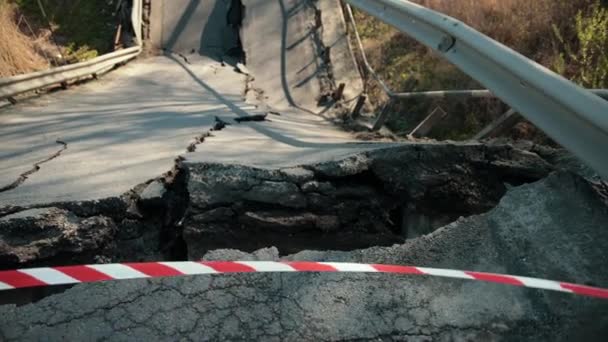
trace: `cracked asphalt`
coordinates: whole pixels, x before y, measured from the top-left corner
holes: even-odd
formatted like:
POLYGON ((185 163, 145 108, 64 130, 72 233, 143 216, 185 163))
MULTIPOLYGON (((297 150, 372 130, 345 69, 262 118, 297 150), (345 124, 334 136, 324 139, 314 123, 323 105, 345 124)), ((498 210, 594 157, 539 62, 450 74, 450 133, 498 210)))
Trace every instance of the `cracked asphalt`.
MULTIPOLYGON (((110 340, 115 341, 145 340, 158 341, 251 341, 329 341, 372 340, 442 341, 467 340, 579 340, 594 332, 584 329, 577 335, 564 335, 563 330, 584 326, 594 315, 565 317, 547 321, 542 306, 535 303, 535 298, 544 295, 527 289, 459 281, 397 277, 389 275, 289 274, 211 276, 129 281, 77 286, 66 292, 20 308, 0 306, 0 317, 4 317, 0 334, 4 341, 110 340)), ((581 299, 562 295, 565 306, 581 299)))
MULTIPOLYGON (((27 179, 9 191, 0 192, 0 206, 24 206, 58 202, 93 200, 120 196, 137 185, 159 176, 172 168, 176 157, 184 152, 193 139, 213 126, 215 116, 229 118, 266 113, 267 104, 250 98, 246 100, 247 77, 218 62, 214 52, 209 58, 190 51, 199 49, 201 35, 212 37, 200 49, 210 49, 213 41, 221 39, 221 21, 210 20, 221 15, 227 1, 214 1, 204 5, 197 0, 188 2, 196 12, 194 16, 187 15, 185 1, 166 3, 163 8, 164 18, 153 18, 153 32, 161 22, 165 29, 174 31, 163 33, 186 60, 178 55, 157 56, 132 62, 94 82, 32 100, 0 110, 0 188, 11 185, 26 173, 27 179), (27 174, 34 164, 55 154, 57 139, 70 145, 59 157, 42 165, 36 173, 27 174)), ((286 1, 283 7, 263 1, 247 1, 252 20, 250 31, 266 32, 267 36, 249 36, 245 43, 257 88, 267 94, 274 106, 280 108, 280 116, 272 117, 269 125, 251 124, 232 125, 234 129, 213 152, 214 158, 236 160, 242 153, 251 155, 251 151, 262 151, 271 156, 275 151, 280 160, 289 161, 295 154, 332 154, 331 149, 340 148, 356 151, 362 147, 349 144, 354 138, 306 108, 300 108, 300 102, 312 107, 320 91, 315 76, 315 54, 310 43, 301 39, 302 32, 309 29, 307 17, 311 9, 295 1, 286 1), (295 17, 285 18, 286 30, 283 23, 264 20, 263 16, 275 13, 280 16, 282 7, 295 17), (288 97, 299 101, 294 107, 286 101, 288 97), (265 44, 259 40, 278 42, 261 49, 265 44), (285 52, 285 43, 292 48, 285 52)), ((343 54, 349 50, 343 44, 331 50, 343 54)), ((329 32, 328 39, 338 39, 333 27, 329 32)), ((336 67, 344 64, 336 60, 336 67)))
MULTIPOLYGON (((182 154, 184 162, 238 164, 272 169, 343 158, 357 152, 389 146, 385 144, 361 144, 323 118, 327 113, 314 107, 323 90, 317 79, 319 46, 314 46, 309 34, 316 8, 326 17, 337 7, 326 6, 329 2, 290 0, 244 0, 248 11, 243 42, 253 80, 212 58, 190 52, 216 49, 223 36, 216 25, 227 1, 178 0, 153 3, 169 15, 154 22, 164 25, 151 30, 158 33, 175 24, 168 36, 177 53, 137 60, 91 83, 0 110, 0 187, 12 183, 38 163, 57 152, 57 139, 70 146, 61 155, 45 163, 16 188, 0 193, 0 207, 36 205, 116 197, 172 168, 176 157, 182 154), (237 124, 232 118, 265 113, 272 109, 281 115, 268 115, 269 122, 237 124), (200 143, 199 139, 214 125, 216 116, 233 124, 200 143), (184 153, 189 146, 196 146, 195 153, 184 153), (202 39, 208 29, 213 39, 202 39)), ((251 341, 392 341, 595 341, 606 335, 608 323, 606 304, 595 299, 494 284, 458 280, 378 274, 239 274, 139 280, 76 285, 58 294, 37 290, 24 294, 27 305, 0 305, 0 341, 134 341, 251 341)), ((495 211, 459 220, 432 233, 401 245, 348 252, 306 250, 287 259, 380 262, 518 274, 606 284, 602 226, 608 214, 586 181, 570 175, 563 175, 510 191, 495 211)), ((277 250, 271 254, 212 250, 205 259, 279 260, 277 250)), ((320 40, 340 56, 349 55, 347 44, 340 38, 340 25, 332 23, 320 40)), ((332 60, 335 80, 349 80, 347 73, 357 70, 340 58, 332 60)), ((346 93, 357 95, 357 85, 346 93)))
MULTIPOLYGON (((146 339, 156 341, 224 341, 364 341, 602 341, 608 326, 607 301, 561 293, 488 283, 420 276, 399 276, 387 274, 361 274, 267 273, 260 274, 216 275, 160 279, 149 279, 77 285, 65 291, 22 306, 8 305, 0 306, 0 339, 9 341, 109 340, 122 341, 146 339)), ((287 260, 321 260, 419 265, 533 276, 593 284, 605 284, 607 275, 603 246, 608 236, 600 227, 608 215, 607 207, 582 177, 561 171, 535 183, 518 187, 508 193, 496 208, 485 214, 463 218, 428 235, 389 247, 376 247, 348 252, 328 251, 305 251, 281 258, 287 260)), ((203 260, 280 260, 277 248, 266 248, 250 254, 231 250, 218 250, 207 253, 203 260)))
POLYGON ((131 63, 98 81, 66 91, 43 97, 3 110, 0 115, 0 185, 11 184, 23 173, 31 169, 33 164, 55 153, 57 149, 56 139, 64 141, 70 146, 60 156, 40 166, 40 170, 32 175, 17 188, 0 193, 0 206, 11 205, 15 206, 59 202, 88 200, 119 196, 138 184, 159 176, 173 167, 173 160, 186 149, 190 140, 196 135, 212 126, 214 115, 235 116, 220 100, 197 84, 189 72, 211 84, 214 90, 246 110, 252 109, 241 100, 245 77, 227 68, 216 67, 219 63, 203 58, 195 65, 188 65, 167 57, 157 57, 131 63))
POLYGON ((332 148, 331 141, 342 142, 342 146, 356 150, 357 146, 343 144, 353 140, 350 136, 323 119, 294 110, 286 110, 262 131, 250 128, 265 125, 237 124, 231 118, 261 113, 254 105, 246 103, 243 94, 246 82, 245 76, 209 58, 199 56, 190 58, 191 64, 170 56, 151 58, 133 62, 102 79, 67 91, 46 96, 0 111, 0 187, 11 185, 36 164, 57 152, 57 140, 65 141, 69 147, 56 158, 40 165, 40 169, 14 188, 0 193, 0 206, 23 206, 59 202, 92 200, 120 196, 137 185, 159 176, 173 167, 175 158, 184 153, 192 140, 213 126, 215 116, 232 121, 234 130, 222 139, 234 140, 216 149, 212 154, 235 160, 233 153, 250 153, 261 145, 268 154, 283 149, 297 150, 302 144, 324 141, 319 146, 323 151, 332 148))

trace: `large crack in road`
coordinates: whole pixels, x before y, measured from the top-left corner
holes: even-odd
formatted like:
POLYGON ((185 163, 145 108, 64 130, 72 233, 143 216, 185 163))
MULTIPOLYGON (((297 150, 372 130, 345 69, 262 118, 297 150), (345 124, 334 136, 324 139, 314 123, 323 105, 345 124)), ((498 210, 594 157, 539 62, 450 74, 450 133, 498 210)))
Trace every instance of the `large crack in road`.
MULTIPOLYGON (((66 330, 74 338, 125 339, 145 337, 156 340, 236 340, 255 339, 288 341, 303 340, 368 340, 418 339, 423 341, 442 340, 600 340, 606 331, 606 302, 561 294, 455 280, 352 274, 244 274, 240 275, 190 277, 79 285, 59 294, 54 294, 32 305, 0 307, 0 314, 7 319, 0 330, 7 341, 44 337, 51 340, 59 339, 66 330)), ((512 187, 490 211, 459 219, 428 234, 389 246, 341 251, 329 250, 304 250, 288 255, 286 248, 260 233, 269 229, 266 225, 241 227, 223 222, 234 234, 252 228, 250 240, 279 244, 280 248, 268 247, 249 253, 233 249, 200 248, 199 243, 210 244, 204 234, 218 234, 211 223, 205 224, 212 215, 199 197, 207 191, 199 185, 214 177, 213 172, 224 173, 226 179, 234 179, 226 187, 239 183, 244 194, 256 188, 257 181, 247 181, 253 176, 275 182, 281 171, 257 171, 229 165, 207 165, 216 171, 198 172, 205 165, 182 166, 189 174, 188 189, 197 189, 190 194, 189 212, 185 214, 184 230, 204 228, 201 236, 184 235, 189 260, 314 260, 420 265, 546 276, 555 279, 566 278, 589 284, 606 284, 606 265, 601 262, 603 250, 597 246, 608 242, 608 234, 597 224, 608 219, 607 203, 597 193, 597 184, 567 171, 557 171, 536 182, 512 187)), ((340 160, 310 170, 352 170, 353 160, 340 160)), ((253 209, 267 199, 231 194, 249 198, 243 204, 253 209)), ((505 159, 495 159, 492 163, 511 177, 513 169, 505 169, 505 159)), ((397 184, 410 175, 396 170, 393 181, 397 184)), ((517 158, 512 165, 527 165, 517 158)), ((296 202, 283 202, 288 208, 296 202)), ((293 243, 302 241, 294 236, 293 243)), ((278 230, 293 229, 293 225, 278 230)))
POLYGON ((56 140, 56 143, 63 146, 59 150, 47 158, 38 162, 34 163, 32 169, 29 170, 19 175, 18 179, 11 183, 7 185, 0 188, 0 193, 12 190, 16 188, 25 182, 28 178, 30 176, 40 170, 42 164, 49 162, 54 159, 59 157, 63 151, 67 150, 68 146, 67 143, 60 140, 56 140))
MULTIPOLYGON (((234 115, 260 115, 202 80, 194 70, 201 57, 182 54, 187 64, 170 57, 194 82, 181 90, 197 85, 214 98, 211 129, 185 132, 191 140, 170 171, 142 183, 122 194, 96 200, 58 201, 0 208, 0 269, 113 262, 204 260, 306 260, 401 264, 536 276, 599 286, 608 283, 604 247, 608 242, 608 235, 603 227, 608 220, 606 185, 565 151, 524 143, 420 143, 390 146, 335 143, 323 138, 307 142, 311 128, 322 130, 321 124, 287 112, 272 121, 233 123, 234 115)), ((555 293, 453 280, 354 274, 247 274, 125 281, 0 292, 0 308, 0 339, 5 340, 132 340, 264 340, 275 341, 438 340, 599 340, 608 333, 608 308, 604 302, 555 293)), ((279 97, 297 93, 322 94, 323 82, 313 92, 310 82, 303 89, 292 86, 308 76, 284 72, 276 78, 276 65, 299 64, 304 45, 288 35, 291 25, 307 25, 326 15, 318 2, 246 0, 253 17, 262 13, 291 14, 296 20, 277 22, 244 21, 246 31, 259 26, 279 38, 264 48, 272 52, 276 43, 283 46, 273 65, 265 65, 252 31, 245 32, 244 49, 258 78, 247 77, 246 86, 260 108, 276 108, 279 97), (284 95, 263 93, 268 84, 285 85, 284 95), (285 55, 285 46, 293 46, 291 55, 285 55)), ((302 54, 317 59, 325 49, 322 31, 314 31, 316 53, 302 54)))

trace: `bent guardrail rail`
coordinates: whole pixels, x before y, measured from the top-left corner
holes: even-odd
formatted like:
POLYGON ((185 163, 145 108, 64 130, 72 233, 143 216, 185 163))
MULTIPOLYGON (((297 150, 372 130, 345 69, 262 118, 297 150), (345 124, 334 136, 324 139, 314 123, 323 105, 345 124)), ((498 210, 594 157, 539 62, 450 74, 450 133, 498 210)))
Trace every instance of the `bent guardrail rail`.
POLYGON ((87 61, 76 63, 41 71, 10 77, 0 79, 0 99, 9 99, 16 95, 72 80, 99 73, 118 64, 126 62, 138 56, 142 50, 141 24, 142 8, 142 0, 133 0, 131 20, 136 37, 137 45, 129 48, 102 55, 87 61))
POLYGON ((608 179, 608 154, 605 149, 608 144, 608 102, 509 48, 484 35, 458 20, 406 0, 345 0, 350 4, 407 34, 428 47, 438 52, 445 58, 485 87, 499 98, 524 116, 556 141, 579 157, 604 177, 608 179))

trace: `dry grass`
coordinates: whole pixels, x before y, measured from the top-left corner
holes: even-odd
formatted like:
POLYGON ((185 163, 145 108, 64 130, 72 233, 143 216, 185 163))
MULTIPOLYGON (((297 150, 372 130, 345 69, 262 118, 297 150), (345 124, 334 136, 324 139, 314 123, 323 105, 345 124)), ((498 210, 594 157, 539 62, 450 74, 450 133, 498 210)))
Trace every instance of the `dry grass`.
POLYGON ((553 51, 555 40, 553 29, 554 24, 562 32, 572 31, 573 19, 578 11, 589 7, 596 0, 417 0, 425 6, 442 12, 459 19, 496 40, 542 63, 547 61, 546 54, 553 51))
MULTIPOLYGON (((572 50, 578 51, 580 46, 574 19, 580 10, 588 17, 594 4, 599 0, 412 0, 425 6, 456 18, 481 32, 532 59, 556 71, 556 61, 562 61, 562 68, 569 71, 565 76, 575 80, 578 70, 569 70, 575 65, 564 65, 569 61, 567 57, 558 58, 566 51, 554 32, 559 31, 572 50)), ((416 91, 482 88, 479 84, 448 62, 406 35, 362 12, 355 11, 359 30, 363 38, 365 49, 370 62, 383 79, 396 91, 416 91)), ((450 122, 434 132, 433 137, 440 139, 465 139, 477 132, 498 115, 508 110, 504 104, 496 100, 471 100, 463 102, 448 100, 405 100, 396 102, 388 126, 397 132, 408 132, 438 105, 450 113, 450 122)), ((378 108, 384 104, 385 98, 381 89, 372 79, 368 83, 369 97, 378 108)))
POLYGON ((0 77, 7 77, 47 68, 48 64, 35 50, 33 41, 27 36, 21 33, 15 22, 15 8, 5 0, 0 0, 0 77))

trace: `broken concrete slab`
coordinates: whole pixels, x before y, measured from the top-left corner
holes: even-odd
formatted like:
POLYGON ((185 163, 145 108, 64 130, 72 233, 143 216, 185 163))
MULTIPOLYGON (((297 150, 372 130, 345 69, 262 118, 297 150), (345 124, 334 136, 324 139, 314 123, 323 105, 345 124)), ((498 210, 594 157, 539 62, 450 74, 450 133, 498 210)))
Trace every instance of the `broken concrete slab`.
POLYGON ((113 237, 117 228, 112 219, 102 216, 96 216, 85 218, 81 218, 68 211, 57 208, 43 208, 41 209, 31 209, 0 218, 0 267, 6 269, 31 264, 35 261, 42 260, 52 260, 57 263, 65 263, 69 259, 84 260, 92 254, 98 253, 113 241, 113 237))
POLYGON ((230 208, 224 207, 213 209, 200 214, 195 215, 193 219, 201 223, 209 223, 221 221, 234 216, 235 212, 230 208))
POLYGON ((289 168, 284 168, 279 171, 285 176, 288 181, 298 184, 301 184, 310 180, 314 179, 314 173, 310 170, 300 167, 293 167, 289 168))
POLYGON ((371 161, 367 154, 363 153, 359 153, 340 160, 337 162, 331 162, 320 163, 314 166, 315 173, 324 178, 338 178, 356 175, 368 170, 370 166, 371 161))
POLYGON ((250 71, 247 68, 243 63, 237 63, 236 66, 236 70, 241 73, 247 75, 251 75, 250 71))
MULTIPOLYGON (((88 338, 129 339, 147 336, 155 340, 194 339, 257 339, 283 341, 319 340, 402 340, 439 341, 468 340, 499 341, 509 340, 526 341, 601 341, 608 332, 607 301, 574 296, 569 294, 470 281, 429 277, 368 274, 287 274, 248 274, 143 280, 80 285, 31 305, 0 307, 0 332, 4 338, 62 340, 68 334, 72 339, 88 338)), ((462 269, 544 277, 600 285, 608 284, 608 270, 603 249, 597 247, 608 243, 608 235, 602 224, 608 221, 608 209, 585 179, 569 173, 556 173, 541 181, 511 188, 495 209, 487 213, 462 219, 431 234, 393 247, 380 247, 346 252, 328 251, 306 251, 280 258, 278 249, 268 248, 250 254, 235 250, 214 250, 203 256, 205 260, 306 260, 387 263, 462 269)))
MULTIPOLYGON (((350 252, 302 252, 286 258, 290 260, 324 260, 410 264, 441 268, 466 269, 563 280, 583 284, 603 286, 608 283, 605 254, 601 246, 608 242, 608 235, 603 227, 608 220, 608 206, 592 184, 581 177, 568 172, 560 172, 551 175, 543 180, 511 189, 496 208, 485 214, 461 219, 428 235, 408 241, 403 245, 385 248, 380 247, 350 252), (462 249, 455 246, 467 246, 462 249)), ((575 300, 565 304, 562 296, 548 292, 543 292, 531 296, 529 300, 539 315, 552 316, 559 321, 578 320, 575 326, 560 327, 559 332, 569 331, 570 336, 606 333, 607 316, 598 313, 607 309, 606 304, 601 301, 575 300), (599 323, 579 318, 594 316, 603 317, 599 323)))
MULTIPOLYGON (((417 144, 352 154, 342 159, 331 159, 315 164, 264 169, 240 165, 189 162, 167 174, 173 181, 167 184, 160 180, 139 186, 123 198, 111 198, 95 201, 59 203, 52 205, 82 219, 99 216, 109 218, 118 228, 112 239, 115 244, 103 252, 93 251, 79 259, 90 263, 99 258, 106 260, 152 259, 178 255, 195 259, 214 248, 236 247, 249 251, 271 244, 277 245, 282 253, 292 253, 306 248, 349 249, 378 245, 388 245, 428 233, 458 218, 486 211, 492 208, 509 187, 505 183, 516 185, 542 178, 554 168, 536 154, 506 145, 485 146, 478 144, 417 144), (157 202, 157 209, 145 211, 141 204, 148 200, 157 202), (287 238, 280 235, 286 231, 293 235, 287 238), (450 198, 454 203, 442 202, 442 198, 450 198), (189 202, 191 206, 185 218, 184 213, 189 202), (133 204, 139 202, 141 211, 133 204)), ((53 262, 52 258, 41 257, 21 262, 15 265, 41 265, 53 262)), ((13 211, 18 213, 24 211, 16 206, 13 211)))
POLYGON ((39 98, 2 110, 0 117, 0 187, 13 182, 19 174, 32 168, 33 164, 57 152, 58 147, 55 142, 59 137, 70 146, 59 157, 42 165, 40 169, 17 188, 0 194, 0 206, 23 206, 118 197, 136 185, 157 177, 173 167, 175 158, 185 151, 190 139, 213 126, 214 116, 229 117, 238 116, 225 104, 234 102, 235 106, 246 112, 251 109, 240 99, 247 78, 229 68, 219 67, 219 63, 211 59, 202 57, 191 65, 171 56, 159 56, 136 61, 109 74, 98 81, 39 98))
POLYGON ((301 194, 299 189, 295 184, 284 182, 263 181, 259 184, 254 186, 243 194, 243 199, 255 202, 270 204, 274 204, 292 208, 302 208, 306 206, 306 198, 301 194))
POLYGON ((167 192, 167 190, 163 182, 159 180, 155 180, 146 186, 142 193, 139 195, 139 199, 138 204, 145 210, 153 210, 164 207, 164 203, 163 199, 167 192))
POLYGON ((605 268, 603 250, 594 242, 608 240, 608 235, 602 227, 608 220, 608 207, 594 185, 578 175, 567 172, 556 172, 537 182, 510 188, 497 206, 486 213, 459 219, 427 235, 407 241, 402 245, 390 247, 377 247, 351 252, 302 252, 287 258, 295 260, 323 260, 415 264, 422 264, 430 267, 464 269, 474 267, 477 271, 497 272, 566 280, 581 283, 608 284, 608 273, 597 271, 605 268), (598 269, 593 269, 596 262, 603 263, 598 269), (468 248, 453 248, 464 245, 468 248))
POLYGON ((387 190, 392 193, 406 192, 410 198, 430 201, 439 207, 443 206, 465 211, 484 208, 482 211, 492 208, 502 196, 506 189, 504 183, 518 184, 538 180, 554 170, 554 167, 535 154, 527 151, 516 149, 509 145, 494 146, 472 145, 432 144, 415 146, 408 148, 382 149, 375 157, 370 169, 378 178, 388 183, 387 190), (432 192, 427 191, 430 186, 432 192))
POLYGON ((152 12, 151 30, 159 33, 155 34, 151 43, 165 50, 186 53, 195 52, 215 58, 220 58, 228 50, 238 45, 238 34, 228 26, 227 17, 230 6, 230 2, 218 0, 207 1, 197 0, 157 0, 157 12, 152 12))
POLYGON ((426 145, 407 145, 364 152, 339 159, 287 168, 260 168, 243 165, 187 162, 183 165, 189 174, 188 187, 191 206, 184 221, 184 239, 190 259, 197 259, 213 248, 234 248, 249 252, 269 245, 277 247, 282 254, 308 248, 349 249, 400 243, 406 238, 428 233, 460 217, 482 213, 494 207, 510 187, 544 178, 554 168, 536 154, 506 145, 490 147, 476 144, 431 144, 426 145), (305 177, 294 177, 294 169, 296 174, 305 177))
POLYGON ((132 261, 169 259, 181 256, 178 248, 181 231, 177 222, 183 217, 187 201, 184 182, 186 175, 177 168, 166 173, 161 179, 138 185, 122 196, 90 201, 60 202, 45 205, 26 207, 10 207, 0 217, 0 268, 16 268, 132 261))
POLYGON ((329 182, 310 181, 302 185, 302 191, 305 193, 318 193, 322 194, 327 195, 336 191, 335 187, 329 182))
MULTIPOLYGON (((242 0, 246 13, 241 32, 244 51, 247 57, 247 67, 255 78, 253 85, 266 91, 266 104, 278 109, 295 107, 311 113, 322 113, 324 108, 318 108, 316 99, 323 94, 331 94, 333 85, 331 66, 323 57, 327 47, 323 38, 323 29, 315 24, 320 19, 316 1, 303 1, 285 0, 274 2, 263 0, 242 0)), ((328 40, 339 35, 332 26, 332 31, 328 30, 328 40)), ((337 44, 335 48, 347 48, 347 44, 337 44)), ((344 40, 330 43, 344 43, 344 40)), ((340 52, 336 57, 344 55, 340 52)), ((346 54, 351 54, 347 49, 346 54)))

